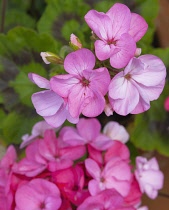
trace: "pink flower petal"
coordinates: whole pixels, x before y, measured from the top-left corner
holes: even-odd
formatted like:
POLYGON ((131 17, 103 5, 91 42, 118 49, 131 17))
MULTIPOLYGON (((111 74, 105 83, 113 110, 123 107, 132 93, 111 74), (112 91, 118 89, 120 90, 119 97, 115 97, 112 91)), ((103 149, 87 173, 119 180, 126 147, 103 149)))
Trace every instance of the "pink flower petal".
POLYGON ((45 90, 45 91, 38 92, 33 94, 32 97, 32 102, 38 114, 42 116, 51 116, 55 114, 59 109, 61 106, 63 102, 63 99, 54 92, 49 90, 45 90))
POLYGON ((44 78, 37 74, 33 73, 29 73, 28 75, 29 79, 39 87, 41 88, 50 89, 50 85, 49 81, 45 78, 44 78))
POLYGON ((110 17, 112 24, 111 33, 112 31, 113 37, 116 37, 116 39, 119 39, 121 35, 128 32, 130 25, 131 17, 131 13, 128 7, 123 4, 117 3, 113 5, 106 14, 107 15, 110 17))
POLYGON ((56 185, 51 182, 48 181, 43 179, 33 179, 33 180, 24 185, 21 186, 17 189, 15 197, 16 205, 17 208, 21 210, 22 209, 26 210, 35 209, 41 209, 42 204, 46 210, 56 210, 60 208, 61 202, 60 193, 56 185))
POLYGON ((134 57, 136 49, 136 45, 134 40, 130 35, 126 33, 127 34, 122 34, 120 38, 116 43, 116 47, 121 50, 115 54, 111 55, 110 59, 110 63, 112 67, 120 69, 126 66, 130 60, 130 59, 134 57))
POLYGON ((76 78, 71 75, 62 75, 62 78, 58 77, 59 76, 52 77, 50 81, 51 87, 52 90, 56 93, 62 97, 67 98, 69 93, 70 93, 71 89, 75 84, 79 83, 79 79, 76 78))
POLYGON ((107 59, 110 58, 111 55, 113 50, 111 47, 111 45, 108 45, 107 42, 100 40, 96 40, 95 44, 94 42, 95 48, 95 50, 97 58, 102 61, 107 59))
POLYGON ((90 82, 89 88, 93 90, 95 90, 101 92, 104 96, 107 93, 109 84, 110 82, 110 75, 107 69, 107 68, 102 67, 102 68, 95 69, 94 71, 84 71, 84 74, 85 78, 89 78, 90 82))
POLYGON ((139 15, 135 13, 131 13, 132 17, 131 15, 131 20, 129 34, 134 38, 135 42, 139 41, 144 35, 146 32, 148 28, 148 25, 144 19, 144 18, 139 15))
POLYGON ((92 70, 95 65, 95 57, 93 53, 89 50, 84 48, 68 54, 64 61, 64 67, 66 71, 70 74, 75 75, 81 75, 82 71, 87 69, 92 70))
POLYGON ((92 30, 100 39, 105 41, 112 40, 113 36, 112 31, 112 24, 110 19, 106 14, 102 12, 98 12, 94 10, 90 10, 85 16, 85 20, 89 26, 92 30))
POLYGON ((85 166, 88 172, 92 177, 93 178, 99 180, 100 178, 101 172, 100 168, 97 163, 93 160, 89 158, 85 160, 85 166))

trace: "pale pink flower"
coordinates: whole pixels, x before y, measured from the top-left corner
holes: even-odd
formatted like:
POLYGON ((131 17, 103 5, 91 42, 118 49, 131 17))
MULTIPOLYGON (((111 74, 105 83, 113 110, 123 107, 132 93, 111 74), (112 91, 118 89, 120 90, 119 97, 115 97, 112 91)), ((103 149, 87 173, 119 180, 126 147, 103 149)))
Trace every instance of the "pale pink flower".
POLYGON ((89 50, 84 48, 68 54, 64 61, 64 69, 70 74, 54 76, 50 82, 52 90, 62 97, 68 99, 67 104, 68 102, 68 107, 71 117, 78 118, 81 113, 88 117, 93 117, 97 116, 103 112, 105 105, 105 101, 104 97, 107 92, 110 81, 110 77, 109 73, 107 69, 103 67, 93 70, 95 63, 95 58, 93 53, 89 50))
POLYGON ((58 187, 54 184, 46 180, 38 178, 39 179, 34 179, 27 183, 22 185, 17 189, 15 197, 16 206, 15 210, 34 210, 32 209, 41 210, 56 210, 60 208, 61 202, 60 193, 58 187))
POLYGON ((115 157, 108 161, 104 167, 100 168, 98 164, 93 160, 89 158, 85 160, 85 166, 87 171, 93 179, 89 181, 88 188, 91 195, 95 195, 99 193, 101 191, 107 189, 112 189, 112 188, 116 190, 123 196, 127 196, 128 192, 129 193, 131 181, 131 175, 130 166, 124 161, 117 157, 115 157))
POLYGON ((52 129, 56 131, 57 129, 52 126, 51 126, 47 123, 45 122, 47 121, 39 121, 41 122, 37 122, 33 127, 31 133, 31 135, 27 134, 23 135, 22 137, 22 141, 23 141, 20 146, 21 149, 28 145, 37 138, 39 137, 43 137, 44 135, 45 130, 47 130, 52 129))
POLYGON ((50 83, 48 80, 38 75, 33 73, 29 73, 29 79, 39 87, 42 88, 49 89, 47 90, 41 91, 33 94, 32 97, 32 102, 35 108, 37 113, 45 119, 45 121, 53 127, 58 127, 62 125, 66 119, 72 123, 76 123, 78 122, 78 118, 73 118, 69 113, 67 105, 67 99, 61 97, 53 91, 51 90, 50 83))
POLYGON ((136 42, 140 40, 147 30, 148 26, 144 19, 140 15, 130 12, 129 8, 123 4, 117 3, 110 8, 108 12, 104 13, 102 12, 98 12, 94 10, 90 10, 85 16, 85 20, 89 26, 97 36, 100 40, 95 41, 95 50, 97 58, 102 61, 110 58, 110 65, 116 68, 121 68, 126 66, 131 58, 134 57, 136 50, 136 42))
POLYGON ((112 121, 108 122, 104 127, 103 130, 103 134, 107 135, 110 139, 115 140, 121 141, 122 143, 126 143, 129 139, 129 135, 124 126, 120 125, 119 123, 114 121, 112 121))
POLYGON ((70 39, 70 43, 74 48, 81 49, 82 47, 82 45, 80 41, 76 35, 72 34, 71 33, 70 39))
POLYGON ((112 80, 109 86, 109 99, 113 109, 115 112, 121 115, 126 115, 130 113, 135 114, 142 113, 150 108, 150 101, 156 100, 160 95, 165 85, 166 69, 162 61, 158 57, 151 55, 144 55, 137 58, 132 58, 126 68, 115 76, 112 80))
POLYGON ((148 161, 146 158, 142 157, 137 157, 136 160, 136 165, 135 176, 139 184, 141 192, 143 193, 145 192, 151 199, 155 199, 156 198, 158 194, 158 190, 162 189, 163 185, 164 177, 163 173, 160 171, 158 163, 156 159, 157 158, 153 158, 148 161))
POLYGON ((169 111, 169 98, 168 96, 165 100, 164 105, 165 110, 168 111, 169 111))

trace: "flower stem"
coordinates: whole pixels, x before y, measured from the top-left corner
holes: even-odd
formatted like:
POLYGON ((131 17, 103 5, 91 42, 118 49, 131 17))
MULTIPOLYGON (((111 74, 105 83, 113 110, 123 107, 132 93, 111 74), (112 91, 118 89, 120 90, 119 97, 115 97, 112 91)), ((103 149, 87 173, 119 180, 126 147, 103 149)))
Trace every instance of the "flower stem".
POLYGON ((169 195, 161 192, 159 192, 159 196, 169 198, 169 195))
POLYGON ((4 31, 5 16, 7 1, 8 0, 2 0, 1 7, 1 18, 0 29, 0 33, 3 33, 4 31))

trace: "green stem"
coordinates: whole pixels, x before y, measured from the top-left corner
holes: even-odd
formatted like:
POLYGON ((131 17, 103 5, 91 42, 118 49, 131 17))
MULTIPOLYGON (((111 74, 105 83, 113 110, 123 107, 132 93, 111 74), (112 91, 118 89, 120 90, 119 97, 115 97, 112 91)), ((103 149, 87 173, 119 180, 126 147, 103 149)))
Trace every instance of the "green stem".
POLYGON ((0 33, 3 33, 4 31, 5 16, 7 1, 8 0, 2 0, 1 7, 1 18, 0 29, 0 33))

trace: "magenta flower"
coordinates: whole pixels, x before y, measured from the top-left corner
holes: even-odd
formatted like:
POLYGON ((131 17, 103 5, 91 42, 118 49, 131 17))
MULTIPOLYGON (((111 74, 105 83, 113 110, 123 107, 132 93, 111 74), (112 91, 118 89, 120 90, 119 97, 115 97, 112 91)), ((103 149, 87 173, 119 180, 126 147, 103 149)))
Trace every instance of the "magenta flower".
POLYGON ((164 107, 166 111, 169 111, 169 96, 165 99, 164 103, 164 107))
POLYGON ((123 4, 115 3, 110 9, 107 13, 99 12, 94 10, 90 10, 85 16, 85 20, 89 26, 97 36, 100 40, 95 41, 95 50, 97 58, 102 61, 110 58, 110 63, 112 67, 119 68, 125 67, 128 63, 132 57, 134 57, 136 50, 136 42, 140 40, 147 30, 148 26, 144 19, 140 15, 130 12, 129 8, 123 4))
POLYGON ((150 102, 157 99, 161 93, 165 85, 166 69, 162 61, 158 57, 151 55, 144 55, 137 58, 131 59, 129 63, 125 69, 121 72, 116 75, 112 80, 109 86, 109 99, 112 107, 115 112, 121 115, 126 115, 130 113, 135 114, 142 113, 150 108, 150 102))
POLYGON ((93 160, 89 158, 85 160, 85 166, 87 170, 87 171, 93 179, 89 181, 88 188, 91 195, 95 195, 102 191, 106 189, 114 189, 118 192, 123 196, 127 196, 128 192, 129 193, 131 181, 131 175, 130 166, 124 161, 117 157, 115 157, 108 161, 104 167, 100 168, 98 164, 93 160))
POLYGON ((137 157, 136 160, 136 166, 135 175, 140 187, 141 192, 143 193, 145 192, 151 199, 155 199, 156 198, 158 194, 158 190, 162 189, 163 185, 164 177, 162 172, 160 171, 158 163, 156 159, 155 158, 151 158, 148 162, 146 158, 142 157, 137 157))
POLYGON ((61 97, 51 90, 50 83, 48 80, 36 74, 31 73, 28 75, 30 80, 35 83, 38 87, 48 89, 48 90, 41 91, 33 94, 32 97, 32 102, 35 108, 37 113, 45 119, 45 121, 53 127, 58 127, 62 125, 66 119, 72 123, 76 123, 78 122, 78 118, 73 118, 69 113, 67 105, 67 100, 61 97))
POLYGON ((95 58, 93 54, 90 50, 86 49, 81 49, 67 55, 64 62, 64 68, 69 74, 65 75, 61 75, 55 76, 51 79, 50 83, 53 91, 63 98, 67 98, 68 107, 71 117, 78 118, 81 113, 88 117, 93 117, 97 116, 103 112, 105 105, 105 101, 104 96, 108 90, 108 86, 110 82, 110 76, 108 71, 105 67, 93 70, 95 63, 95 58))
POLYGON ((81 165, 77 165, 66 169, 57 171, 53 173, 52 174, 52 178, 54 182, 59 187, 60 191, 64 197, 73 203, 73 204, 78 206, 79 205, 90 195, 88 189, 82 189, 84 188, 85 180, 84 174, 84 170, 81 165))
POLYGON ((56 185, 46 180, 42 179, 34 179, 29 182, 20 186, 17 190, 16 193, 15 198, 16 206, 15 210, 34 210, 32 209, 41 210, 56 210, 60 208, 61 202, 60 194, 59 190, 56 185))

